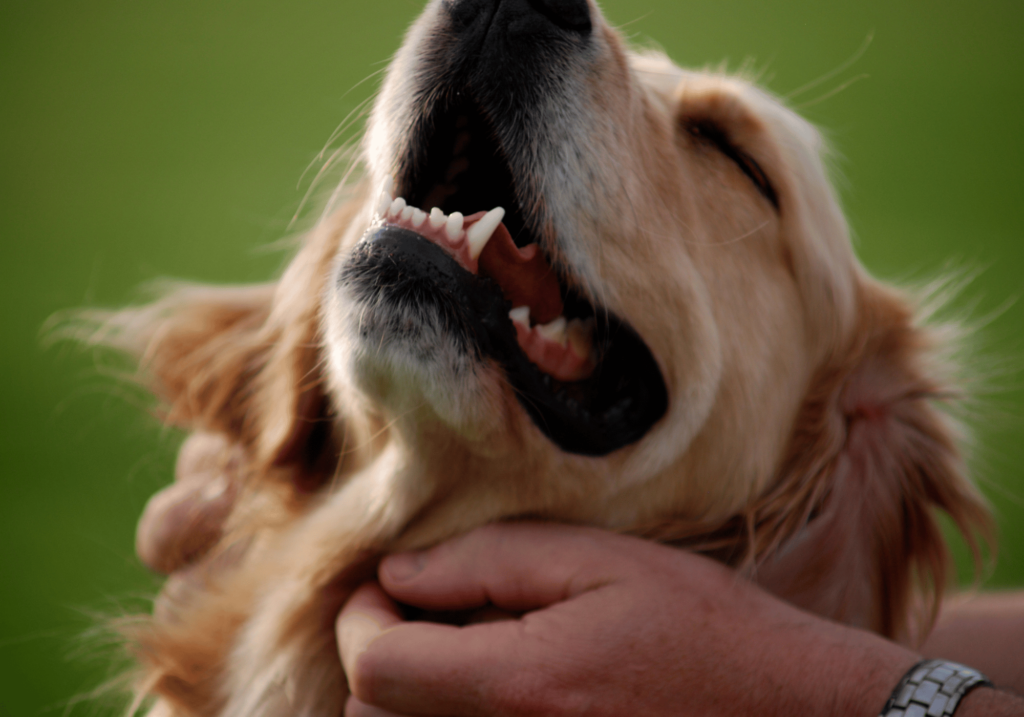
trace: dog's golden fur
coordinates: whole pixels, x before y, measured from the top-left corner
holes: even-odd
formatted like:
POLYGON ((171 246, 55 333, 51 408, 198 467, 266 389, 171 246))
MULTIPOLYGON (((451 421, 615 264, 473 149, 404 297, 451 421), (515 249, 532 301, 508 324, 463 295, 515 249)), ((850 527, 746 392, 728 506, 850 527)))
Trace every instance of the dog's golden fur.
POLYGON ((533 425, 495 363, 481 362, 462 388, 359 344, 357 308, 335 281, 337 269, 370 223, 375 197, 410 137, 405 104, 422 44, 431 41, 441 11, 435 1, 413 28, 390 71, 367 131, 364 179, 349 189, 345 203, 310 232, 278 282, 242 287, 180 287, 150 306, 113 314, 95 338, 135 354, 171 425, 225 435, 243 450, 242 491, 214 557, 187 578, 173 578, 168 600, 156 617, 130 635, 141 665, 140 692, 159 698, 152 714, 212 717, 340 714, 346 690, 330 624, 347 594, 386 550, 424 547, 487 522, 522 516, 590 524, 703 550, 739 567, 770 590, 807 609, 896 638, 910 639, 915 614, 926 629, 946 579, 946 550, 933 512, 944 510, 968 537, 988 525, 985 506, 963 472, 956 425, 939 405, 956 399, 940 335, 917 322, 912 298, 867 276, 852 254, 846 224, 826 177, 818 133, 770 95, 737 77, 680 70, 659 54, 632 54, 595 15, 596 64, 576 86, 575 129, 594 150, 562 162, 567 175, 547 177, 543 158, 527 168, 540 188, 523 203, 543 221, 544 248, 554 263, 571 268, 579 289, 630 322, 654 354, 668 386, 669 411, 640 441, 598 459, 563 453, 533 425), (704 122, 721 128, 770 179, 777 209, 732 162, 697 136, 704 122))

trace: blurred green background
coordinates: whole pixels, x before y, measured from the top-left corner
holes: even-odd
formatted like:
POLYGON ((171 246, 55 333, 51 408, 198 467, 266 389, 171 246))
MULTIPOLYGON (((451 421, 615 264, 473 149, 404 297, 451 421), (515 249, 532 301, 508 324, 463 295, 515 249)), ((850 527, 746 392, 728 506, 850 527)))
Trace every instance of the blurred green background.
MULTIPOLYGON (((39 328, 55 310, 84 305, 120 305, 138 296, 137 285, 159 275, 220 282, 258 280, 278 270, 284 258, 266 247, 289 232, 288 223, 309 183, 302 174, 341 120, 375 89, 376 79, 351 88, 384 65, 422 4, 411 0, 342 1, 190 0, 166 2, 36 0, 0 4, 0 337, 0 716, 115 714, 111 701, 74 702, 109 675, 101 637, 84 635, 99 614, 117 613, 139 603, 159 585, 133 559, 133 526, 147 497, 169 479, 179 436, 162 430, 145 414, 143 400, 108 376, 93 356, 68 347, 42 348, 39 328)), ((998 509, 1002 541, 1000 561, 987 586, 1024 585, 1024 394, 1016 368, 1024 362, 1024 308, 1018 300, 1024 283, 1024 4, 1016 0, 865 0, 843 3, 767 0, 607 0, 603 9, 635 42, 657 42, 683 65, 754 62, 769 87, 783 96, 839 68, 873 34, 869 50, 847 70, 792 99, 793 104, 826 130, 840 154, 841 190, 864 263, 883 278, 922 279, 962 265, 983 270, 959 303, 986 324, 978 340, 992 361, 976 368, 997 389, 979 413, 976 473, 998 509)))

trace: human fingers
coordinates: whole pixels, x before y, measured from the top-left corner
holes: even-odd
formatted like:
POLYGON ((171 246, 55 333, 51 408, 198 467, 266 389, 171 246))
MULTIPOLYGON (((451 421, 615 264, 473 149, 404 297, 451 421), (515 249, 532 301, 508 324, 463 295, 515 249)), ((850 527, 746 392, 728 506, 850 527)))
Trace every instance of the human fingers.
POLYGON ((386 631, 402 622, 402 618, 394 601, 383 592, 376 582, 367 582, 360 586, 348 600, 338 616, 335 626, 339 652, 346 675, 356 675, 358 661, 373 641, 386 631))
POLYGON ((843 696, 842 713, 867 713, 891 686, 891 676, 904 673, 915 655, 878 637, 800 612, 741 579, 736 573, 703 557, 617 535, 558 526, 498 525, 418 554, 390 557, 379 570, 383 587, 401 601, 433 609, 474 607, 489 602, 502 607, 554 603, 511 621, 457 628, 422 623, 400 625, 379 636, 364 653, 352 682, 358 700, 401 714, 465 717, 581 713, 596 715, 716 715, 836 713, 837 695, 829 686, 845 681, 856 689, 843 696))
POLYGON ((477 660, 467 654, 456 628, 428 623, 404 623, 395 604, 375 582, 368 582, 359 587, 348 600, 336 621, 336 634, 340 655, 351 693, 345 708, 345 717, 389 717, 393 715, 479 714, 483 712, 466 712, 453 709, 451 695, 464 695, 471 691, 451 674, 450 665, 477 660))
POLYGON ((137 526, 136 551, 141 561, 154 571, 165 574, 177 571, 201 557, 220 537, 224 523, 230 514, 237 494, 237 449, 220 436, 200 433, 189 437, 180 450, 176 471, 176 482, 151 497, 137 526))
POLYGON ((492 605, 505 610, 520 612, 556 603, 621 578, 637 570, 647 557, 657 562, 658 552, 670 549, 637 539, 592 529, 543 523, 507 523, 484 527, 423 552, 398 554, 386 557, 381 563, 379 577, 385 590, 399 601, 433 610, 457 610, 492 605))
POLYGON ((228 473, 237 468, 237 462, 240 457, 240 448, 231 442, 223 434, 204 432, 197 432, 188 436, 179 450, 175 467, 175 482, 190 482, 205 481, 212 475, 228 473))
POLYGON ((345 706, 344 717, 404 717, 396 713, 392 712, 364 703, 353 696, 349 696, 345 706))
POLYGON ((175 483, 151 497, 139 522, 136 535, 136 551, 141 561, 153 571, 164 574, 175 572, 205 554, 221 535, 222 527, 230 512, 234 499, 234 490, 227 480, 219 478, 208 484, 175 483))
MULTIPOLYGON (((527 692, 526 684, 541 674, 531 648, 538 639, 538 633, 526 637, 530 645, 523 645, 523 621, 514 620, 461 627, 424 622, 395 623, 388 627, 367 618, 348 626, 349 634, 343 636, 344 665, 351 693, 359 702, 400 715, 428 715, 450 717, 487 717, 504 713, 495 706, 523 702, 516 694, 527 692)), ((361 709, 357 703, 351 709, 361 709)))
MULTIPOLYGON (((588 623, 591 612, 587 602, 572 609, 534 612, 519 620, 457 627, 427 623, 399 623, 396 611, 387 622, 379 617, 384 598, 376 586, 352 603, 377 616, 372 627, 359 626, 373 636, 360 638, 359 659, 344 663, 352 691, 360 702, 401 714, 430 715, 492 715, 503 704, 510 713, 531 714, 557 703, 559 688, 552 683, 560 679, 550 660, 558 661, 560 669, 584 659, 572 650, 588 640, 567 634, 582 627, 581 634, 593 632, 577 622, 588 623), (560 639, 568 639, 564 655, 552 646, 560 639)), ((593 530, 537 524, 509 524, 482 529, 426 552, 390 557, 381 568, 380 577, 389 593, 403 601, 430 609, 449 610, 494 605, 508 610, 523 611, 576 598, 616 581, 630 570, 624 559, 646 550, 651 544, 593 530)))

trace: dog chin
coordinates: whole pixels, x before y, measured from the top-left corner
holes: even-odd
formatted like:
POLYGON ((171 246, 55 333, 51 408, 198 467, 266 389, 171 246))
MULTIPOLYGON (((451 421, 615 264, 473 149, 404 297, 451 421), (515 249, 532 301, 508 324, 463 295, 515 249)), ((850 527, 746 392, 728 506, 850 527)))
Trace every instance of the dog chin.
POLYGON ((326 331, 333 377, 345 404, 357 403, 373 413, 383 413, 386 419, 413 426, 418 431, 440 424, 468 441, 491 439, 496 431, 507 430, 508 415, 502 415, 502 407, 515 403, 501 399, 505 383, 498 368, 479 351, 460 307, 426 277, 416 277, 390 262, 386 246, 363 241, 343 259, 337 274, 326 331))

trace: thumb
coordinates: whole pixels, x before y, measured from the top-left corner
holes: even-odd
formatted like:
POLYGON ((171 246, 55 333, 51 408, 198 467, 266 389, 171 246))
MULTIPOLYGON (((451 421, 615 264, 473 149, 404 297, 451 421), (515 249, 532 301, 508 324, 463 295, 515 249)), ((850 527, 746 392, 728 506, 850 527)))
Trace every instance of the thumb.
POLYGON ((618 580, 630 572, 638 546, 642 541, 593 529, 541 523, 507 523, 483 527, 426 551, 392 555, 382 561, 379 571, 380 582, 388 594, 401 602, 430 610, 464 610, 491 604, 505 610, 521 612, 550 605, 618 580), (633 552, 632 561, 624 560, 622 545, 627 543, 633 552))

